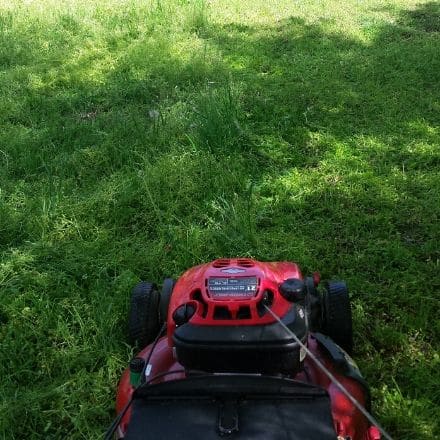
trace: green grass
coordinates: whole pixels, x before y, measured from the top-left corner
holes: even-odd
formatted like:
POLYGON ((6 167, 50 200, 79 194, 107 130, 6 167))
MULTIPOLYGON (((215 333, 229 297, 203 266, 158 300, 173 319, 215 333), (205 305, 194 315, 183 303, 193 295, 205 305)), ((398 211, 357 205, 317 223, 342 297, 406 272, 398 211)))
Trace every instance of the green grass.
POLYGON ((140 279, 160 280, 167 275, 176 277, 188 267, 217 257, 241 255, 267 260, 292 260, 301 263, 305 272, 320 270, 324 278, 343 278, 349 283, 354 306, 356 359, 372 388, 375 414, 396 439, 426 440, 440 437, 439 279, 440 143, 440 11, 438 3, 408 0, 290 1, 186 0, 150 1, 2 1, 0 13, 0 438, 99 439, 112 418, 117 380, 133 352, 126 342, 127 300, 131 286, 140 279))

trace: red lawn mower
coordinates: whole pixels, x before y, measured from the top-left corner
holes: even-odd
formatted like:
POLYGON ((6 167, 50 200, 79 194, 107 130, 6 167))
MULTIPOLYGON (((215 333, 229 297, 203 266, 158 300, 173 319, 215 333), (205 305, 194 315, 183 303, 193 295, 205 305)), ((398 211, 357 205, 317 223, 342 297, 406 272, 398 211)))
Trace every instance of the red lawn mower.
POLYGON ((377 440, 390 437, 381 429, 370 414, 370 392, 356 365, 347 353, 353 351, 352 320, 348 290, 343 282, 320 283, 320 275, 304 278, 297 264, 288 262, 265 263, 245 258, 221 259, 189 269, 176 281, 166 278, 160 293, 154 283, 141 282, 132 291, 129 320, 130 339, 142 349, 124 373, 119 384, 116 405, 118 415, 105 437, 128 440, 165 439, 217 440, 223 437, 233 440, 296 440, 377 440))

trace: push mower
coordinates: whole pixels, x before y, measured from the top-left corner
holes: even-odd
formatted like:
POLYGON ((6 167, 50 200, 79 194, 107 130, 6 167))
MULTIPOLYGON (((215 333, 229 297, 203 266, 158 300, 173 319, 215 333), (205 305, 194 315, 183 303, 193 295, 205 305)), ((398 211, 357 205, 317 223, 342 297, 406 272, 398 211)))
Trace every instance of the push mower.
POLYGON ((221 259, 189 269, 176 281, 166 278, 160 292, 154 283, 141 282, 132 291, 129 318, 129 338, 142 350, 132 361, 120 380, 116 402, 117 416, 105 437, 128 440, 165 439, 217 440, 223 437, 233 440, 306 440, 375 440, 390 438, 370 415, 370 397, 369 388, 349 354, 353 349, 352 320, 349 296, 346 285, 339 281, 321 283, 319 273, 304 278, 298 264, 287 262, 265 263, 246 258, 221 259))

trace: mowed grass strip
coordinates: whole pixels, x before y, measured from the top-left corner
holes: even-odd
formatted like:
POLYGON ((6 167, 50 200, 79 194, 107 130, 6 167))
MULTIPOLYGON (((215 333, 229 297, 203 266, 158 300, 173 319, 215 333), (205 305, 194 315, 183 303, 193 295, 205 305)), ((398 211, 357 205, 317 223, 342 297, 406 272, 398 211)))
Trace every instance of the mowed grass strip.
POLYGON ((355 326, 356 359, 372 388, 374 413, 396 439, 426 440, 440 437, 439 279, 440 141, 440 9, 436 2, 404 0, 292 1, 183 0, 149 1, 2 1, 0 11, 0 438, 99 439, 113 416, 116 384, 133 351, 126 343, 126 321, 129 290, 140 278, 159 282, 166 276, 178 276, 188 267, 217 257, 248 256, 266 260, 297 260, 307 272, 320 269, 323 278, 345 278, 352 292, 355 326))

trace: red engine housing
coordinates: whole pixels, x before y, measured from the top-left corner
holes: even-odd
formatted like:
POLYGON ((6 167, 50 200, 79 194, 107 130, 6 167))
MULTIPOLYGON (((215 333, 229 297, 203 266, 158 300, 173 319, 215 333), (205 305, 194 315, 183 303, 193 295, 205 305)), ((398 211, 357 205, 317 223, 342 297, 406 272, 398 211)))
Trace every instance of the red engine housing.
POLYGON ((288 262, 264 263, 249 259, 239 258, 237 259, 219 259, 209 263, 193 267, 184 273, 179 279, 174 288, 170 303, 167 322, 167 331, 169 343, 173 346, 172 337, 176 326, 173 319, 173 314, 178 307, 185 303, 193 304, 196 309, 194 314, 189 321, 196 325, 214 326, 219 325, 262 325, 274 322, 273 316, 266 314, 260 316, 257 309, 258 305, 262 300, 265 292, 271 292, 274 298, 273 303, 273 311, 280 317, 286 314, 291 304, 278 293, 278 285, 287 278, 293 278, 304 279, 297 264, 288 262), (210 289, 209 280, 239 280, 255 278, 256 282, 256 288, 252 295, 247 295, 240 291, 235 294, 232 290, 216 297, 210 289), (227 309, 229 317, 225 318, 217 317, 216 310, 227 309), (245 318, 240 317, 239 311, 245 308, 249 311, 245 318))
POLYGON ((308 326, 304 304, 294 304, 283 297, 280 293, 280 284, 287 279, 297 280, 302 285, 302 275, 298 266, 293 263, 262 263, 249 259, 220 259, 191 269, 183 274, 174 288, 169 307, 168 320, 168 345, 175 347, 177 359, 187 368, 213 372, 286 373, 299 370, 301 366, 300 346, 280 326, 264 306, 265 304, 278 316, 282 318, 303 342, 307 341, 308 326))

